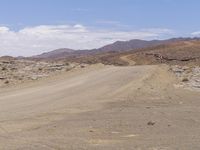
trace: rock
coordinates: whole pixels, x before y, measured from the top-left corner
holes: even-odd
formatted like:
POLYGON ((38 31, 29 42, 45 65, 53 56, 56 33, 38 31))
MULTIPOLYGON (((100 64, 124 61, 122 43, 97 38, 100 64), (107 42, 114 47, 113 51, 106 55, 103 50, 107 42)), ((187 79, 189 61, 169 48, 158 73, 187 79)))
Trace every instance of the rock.
POLYGON ((4 71, 8 69, 7 68, 4 67, 0 70, 4 71))
POLYGON ((155 122, 150 121, 146 124, 150 126, 156 125, 155 124, 155 122))
POLYGON ((180 73, 184 72, 184 68, 183 70, 182 68, 178 66, 174 66, 172 69, 172 71, 176 73, 180 73))
POLYGON ((30 78, 33 80, 37 80, 39 78, 35 76, 34 76, 30 78))
POLYGON ((191 86, 195 88, 200 88, 200 83, 192 83, 191 86))
POLYGON ((3 83, 8 84, 9 84, 9 81, 7 80, 3 83))
POLYGON ((189 79, 185 77, 185 78, 182 79, 182 82, 188 82, 189 80, 189 79))

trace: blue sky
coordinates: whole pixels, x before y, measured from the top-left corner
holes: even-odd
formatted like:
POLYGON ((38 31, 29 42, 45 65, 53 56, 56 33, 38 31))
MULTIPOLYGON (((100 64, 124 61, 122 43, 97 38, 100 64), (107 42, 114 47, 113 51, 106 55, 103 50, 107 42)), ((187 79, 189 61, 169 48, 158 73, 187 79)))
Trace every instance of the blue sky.
POLYGON ((6 54, 17 55, 31 55, 56 48, 65 47, 79 49, 99 47, 113 42, 117 40, 128 40, 133 38, 150 39, 160 39, 183 36, 199 36, 200 32, 200 19, 199 21, 200 12, 199 8, 200 4, 200 0, 0 0, 0 48, 4 51, 0 50, 0 55, 6 54), (61 40, 57 37, 61 32, 64 40, 61 40), (28 38, 28 40, 21 44, 15 44, 28 38), (35 36, 42 40, 34 41, 35 36), (52 46, 44 45, 50 42, 52 42, 52 46), (80 41, 79 40, 88 38, 90 40, 80 41), (50 41, 46 38, 50 36, 51 37, 50 41), (81 38, 78 37, 80 31, 81 38), (22 37, 26 35, 27 37, 22 37))
MULTIPOLYGON (((78 23, 91 26, 102 26, 106 27, 106 23, 104 24, 100 22, 109 21, 114 23, 115 22, 128 27, 128 25, 130 29, 153 28, 168 28, 176 30, 183 33, 189 33, 200 29, 200 23, 199 19, 200 13, 199 9, 200 5, 200 0, 0 0, 1 3, 0 8, 0 15, 1 13, 0 23, 8 25, 14 28, 18 28, 21 26, 29 26, 45 24, 53 24, 78 23)), ((111 26, 112 24, 108 22, 107 26, 111 26)))

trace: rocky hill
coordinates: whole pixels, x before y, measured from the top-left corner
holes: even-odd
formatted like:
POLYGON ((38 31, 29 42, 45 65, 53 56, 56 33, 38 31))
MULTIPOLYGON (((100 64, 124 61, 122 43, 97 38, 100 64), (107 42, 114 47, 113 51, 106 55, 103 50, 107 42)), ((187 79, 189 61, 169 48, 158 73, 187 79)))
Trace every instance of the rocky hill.
POLYGON ((198 39, 192 39, 194 40, 189 40, 174 42, 153 47, 149 48, 142 49, 136 52, 130 51, 128 52, 133 55, 132 56, 131 59, 135 60, 138 64, 149 64, 160 63, 179 64, 189 64, 200 65, 200 40, 198 39))

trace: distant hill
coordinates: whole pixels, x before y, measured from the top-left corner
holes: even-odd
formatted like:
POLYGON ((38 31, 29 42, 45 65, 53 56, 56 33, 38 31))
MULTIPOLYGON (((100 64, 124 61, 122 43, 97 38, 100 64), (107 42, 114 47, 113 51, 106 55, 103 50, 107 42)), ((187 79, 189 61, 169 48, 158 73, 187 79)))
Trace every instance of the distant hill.
POLYGON ((126 51, 138 49, 142 48, 146 48, 147 47, 159 45, 167 42, 168 41, 163 41, 155 40, 151 41, 139 40, 135 39, 137 40, 123 41, 118 41, 112 44, 107 45, 98 49, 86 50, 74 50, 66 48, 59 49, 48 52, 35 56, 31 57, 34 58, 50 58, 48 59, 57 58, 63 58, 69 56, 78 55, 82 55, 93 54, 105 52, 115 52, 126 51))
POLYGON ((155 40, 149 41, 134 39, 136 40, 124 41, 118 41, 112 44, 107 45, 98 49, 95 50, 98 51, 105 52, 116 51, 128 51, 138 49, 154 46, 162 44, 168 42, 168 40, 155 40))
POLYGON ((2 56, 1 58, 0 56, 0 61, 9 61, 16 60, 16 58, 11 56, 2 56))
POLYGON ((76 51, 71 49, 65 48, 60 48, 62 49, 57 49, 52 51, 43 53, 39 55, 34 56, 31 58, 51 58, 49 59, 59 58, 70 54, 71 53, 75 52, 76 51))
POLYGON ((187 41, 196 40, 200 40, 197 38, 172 38, 174 39, 162 40, 153 40, 149 41, 136 39, 128 41, 118 41, 112 44, 107 45, 97 49, 87 50, 75 50, 67 48, 65 48, 59 49, 44 53, 43 54, 31 57, 31 58, 42 59, 60 59, 70 57, 75 57, 79 56, 92 55, 105 53, 110 52, 118 52, 135 51, 141 49, 153 47, 165 44, 167 44, 182 41, 187 41))

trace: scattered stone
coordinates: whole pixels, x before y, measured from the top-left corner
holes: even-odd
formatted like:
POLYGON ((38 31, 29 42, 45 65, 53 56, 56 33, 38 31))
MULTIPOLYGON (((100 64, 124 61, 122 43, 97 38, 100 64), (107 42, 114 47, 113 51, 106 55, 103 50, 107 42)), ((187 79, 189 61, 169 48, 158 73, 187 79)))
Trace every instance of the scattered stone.
POLYGON ((146 124, 150 126, 156 125, 155 124, 155 122, 150 121, 146 124))

